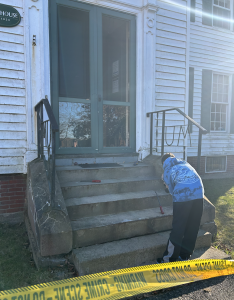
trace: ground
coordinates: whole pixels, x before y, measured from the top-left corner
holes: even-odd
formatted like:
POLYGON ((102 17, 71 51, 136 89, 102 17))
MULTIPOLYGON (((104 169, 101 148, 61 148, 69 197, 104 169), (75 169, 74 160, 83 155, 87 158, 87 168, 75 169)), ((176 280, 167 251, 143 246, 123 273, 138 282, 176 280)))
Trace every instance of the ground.
MULTIPOLYGON (((33 261, 25 226, 24 224, 20 224, 12 226, 4 224, 0 224, 0 291, 10 289, 32 285, 40 283, 64 279, 77 276, 73 266, 68 261, 65 267, 54 269, 49 269, 38 271, 33 261)), ((216 221, 218 228, 218 234, 213 246, 225 251, 234 258, 234 202, 234 181, 232 177, 228 179, 212 180, 204 180, 205 194, 216 207, 216 221)), ((220 299, 220 289, 223 289, 222 295, 222 299, 234 299, 233 293, 234 285, 234 276, 226 276, 203 281, 171 289, 136 297, 136 299, 148 298, 159 299, 220 299)))
POLYGON ((209 200, 215 205, 216 209, 216 217, 215 221, 217 225, 218 229, 218 233, 215 241, 213 244, 213 246, 219 249, 225 251, 228 255, 229 253, 234 260, 234 233, 233 235, 234 229, 234 178, 230 178, 226 179, 212 179, 203 181, 206 195, 209 200))
POLYGON ((142 300, 147 298, 147 300, 171 300, 169 299, 178 300, 182 299, 185 300, 203 300, 207 299, 218 300, 234 300, 234 275, 229 275, 231 276, 226 276, 214 278, 207 280, 197 282, 184 285, 178 287, 156 292, 154 293, 137 296, 134 300, 142 300))
POLYGON ((73 265, 67 263, 66 267, 61 268, 51 269, 42 270, 38 271, 34 263, 31 251, 30 250, 29 242, 26 230, 25 223, 20 223, 22 224, 10 226, 6 224, 0 224, 0 291, 10 289, 21 287, 68 278, 72 277, 76 275, 73 265))

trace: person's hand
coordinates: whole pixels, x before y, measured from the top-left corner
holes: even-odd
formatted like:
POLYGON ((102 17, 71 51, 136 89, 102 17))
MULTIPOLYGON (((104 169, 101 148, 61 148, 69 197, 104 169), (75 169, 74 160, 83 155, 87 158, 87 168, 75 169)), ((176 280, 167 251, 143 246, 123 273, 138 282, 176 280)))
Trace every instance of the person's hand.
POLYGON ((164 180, 164 176, 163 175, 165 174, 162 174, 161 179, 164 180))

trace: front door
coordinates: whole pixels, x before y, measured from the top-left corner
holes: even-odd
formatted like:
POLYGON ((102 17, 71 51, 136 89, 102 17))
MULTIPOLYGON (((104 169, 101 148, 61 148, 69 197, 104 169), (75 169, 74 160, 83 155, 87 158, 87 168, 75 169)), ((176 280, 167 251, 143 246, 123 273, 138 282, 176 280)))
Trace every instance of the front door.
POLYGON ((50 6, 51 91, 53 111, 59 124, 59 132, 56 138, 56 153, 61 154, 106 153, 135 152, 135 76, 135 17, 130 15, 94 6, 68 0, 50 0, 50 6))

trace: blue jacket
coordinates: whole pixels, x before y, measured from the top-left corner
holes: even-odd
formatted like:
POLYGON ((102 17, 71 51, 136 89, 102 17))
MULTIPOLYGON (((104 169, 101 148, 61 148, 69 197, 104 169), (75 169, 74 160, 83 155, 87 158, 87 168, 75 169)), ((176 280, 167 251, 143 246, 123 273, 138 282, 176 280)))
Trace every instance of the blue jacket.
POLYGON ((170 157, 165 160, 163 165, 164 173, 164 181, 168 186, 170 194, 173 196, 173 201, 178 202, 191 201, 189 200, 199 199, 204 197, 204 188, 200 177, 192 166, 185 161, 175 158, 170 157))

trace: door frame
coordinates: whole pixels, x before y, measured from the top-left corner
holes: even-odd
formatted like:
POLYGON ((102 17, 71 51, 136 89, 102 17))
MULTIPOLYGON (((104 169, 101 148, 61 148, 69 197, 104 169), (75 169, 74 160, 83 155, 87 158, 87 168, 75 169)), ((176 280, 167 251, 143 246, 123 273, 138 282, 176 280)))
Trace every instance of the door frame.
MULTIPOLYGON (((91 116, 91 147, 83 147, 59 148, 59 131, 56 135, 56 154, 62 154, 111 153, 136 153, 136 17, 133 15, 124 13, 94 5, 80 2, 76 2, 69 0, 49 0, 49 19, 50 63, 51 93, 51 102, 53 111, 56 119, 59 125, 59 90, 58 47, 58 26, 57 5, 59 5, 81 10, 88 11, 90 15, 89 21, 90 37, 90 47, 89 51, 90 55, 90 94, 91 116), (130 147, 103 147, 103 122, 100 122, 101 118, 96 116, 99 108, 99 115, 103 116, 103 101, 101 101, 101 106, 98 100, 99 94, 102 96, 102 76, 96 76, 101 78, 101 80, 97 80, 95 74, 102 74, 102 48, 101 43, 97 40, 102 41, 101 20, 102 14, 109 15, 131 21, 130 22, 130 30, 129 57, 131 57, 129 64, 129 82, 130 88, 129 92, 130 96, 129 106, 131 107, 130 112, 130 147), (96 23, 92 20, 97 20, 99 26, 94 26, 96 23), (98 134, 95 135, 96 128, 98 128, 98 134), (95 45, 97 45, 98 50, 97 51, 95 45)), ((71 98, 67 102, 78 102, 71 98)))

